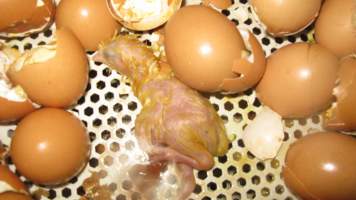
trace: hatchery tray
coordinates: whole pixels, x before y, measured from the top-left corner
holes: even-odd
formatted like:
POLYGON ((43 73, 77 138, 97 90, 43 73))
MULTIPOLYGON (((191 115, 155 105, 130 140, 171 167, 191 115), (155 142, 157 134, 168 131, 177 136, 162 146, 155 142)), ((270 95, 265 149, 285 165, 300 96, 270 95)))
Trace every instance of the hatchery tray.
MULTIPOLYGON (((113 199, 120 200, 131 199, 136 200, 142 198, 127 178, 117 176, 116 164, 129 162, 137 146, 132 132, 135 119, 141 108, 140 104, 133 94, 129 84, 123 80, 119 74, 111 70, 106 65, 90 62, 89 83, 86 94, 79 100, 78 105, 69 110, 82 120, 86 126, 92 143, 92 152, 89 163, 83 173, 65 185, 57 188, 44 188, 26 181, 30 188, 30 192, 41 191, 47 195, 41 199, 84 199, 85 194, 82 184, 97 172, 101 175, 100 184, 105 186, 114 192, 113 199)), ((230 150, 225 156, 216 158, 216 166, 210 171, 195 171, 197 184, 195 190, 189 199, 200 200, 219 199, 223 200, 256 199, 260 200, 267 199, 289 200, 296 199, 286 187, 281 177, 281 171, 286 151, 290 143, 301 137, 311 129, 321 129, 320 125, 321 117, 317 116, 304 120, 296 120, 284 121, 285 131, 284 143, 277 159, 266 161, 260 161, 247 151, 241 138, 241 134, 244 127, 251 122, 262 107, 253 90, 249 90, 243 93, 234 95, 213 95, 208 97, 224 121, 229 135, 233 140, 230 150)), ((252 17, 247 0, 235 0, 235 4, 227 10, 220 11, 239 26, 247 28, 254 33, 261 43, 267 56, 276 49, 287 44, 300 41, 307 41, 307 30, 299 35, 282 38, 273 38, 267 35, 252 17)), ((32 48, 49 41, 55 28, 54 26, 50 30, 20 40, 16 39, 4 42, 21 50, 32 48)), ((15 125, 9 125, 0 127, 0 139, 5 145, 9 145, 15 125)), ((143 34, 141 40, 151 40, 153 36, 149 34, 143 34)), ((187 4, 198 4, 199 1, 187 0, 187 4)), ((10 168, 15 172, 14 165, 9 162, 10 168)), ((89 52, 88 58, 94 54, 89 52)))

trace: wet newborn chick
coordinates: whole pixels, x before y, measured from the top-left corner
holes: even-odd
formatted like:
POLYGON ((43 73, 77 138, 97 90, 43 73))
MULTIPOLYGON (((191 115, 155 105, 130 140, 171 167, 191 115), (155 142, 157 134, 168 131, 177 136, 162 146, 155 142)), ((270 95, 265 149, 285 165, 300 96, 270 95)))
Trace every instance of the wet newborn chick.
POLYGON ((177 164, 181 177, 185 182, 178 199, 186 199, 195 188, 195 182, 192 169, 207 170, 213 167, 214 163, 213 156, 219 156, 223 155, 227 152, 229 143, 224 126, 222 121, 208 100, 204 98, 197 92, 186 86, 176 79, 166 63, 160 63, 158 59, 154 56, 153 51, 143 44, 133 36, 119 36, 109 43, 102 46, 99 50, 94 59, 97 61, 105 63, 123 75, 127 76, 132 82, 132 86, 134 93, 139 99, 143 107, 135 122, 135 135, 137 138, 140 146, 148 155, 152 164, 157 163, 172 162, 177 164))

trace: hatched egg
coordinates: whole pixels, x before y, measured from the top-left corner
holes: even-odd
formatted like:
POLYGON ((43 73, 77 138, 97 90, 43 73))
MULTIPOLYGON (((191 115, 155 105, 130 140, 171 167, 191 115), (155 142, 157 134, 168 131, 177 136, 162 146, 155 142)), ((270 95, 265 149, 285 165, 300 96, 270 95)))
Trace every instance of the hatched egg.
POLYGON ((256 88, 257 95, 261 102, 279 114, 284 118, 303 118, 308 117, 327 108, 331 105, 333 98, 333 89, 337 80, 338 60, 330 51, 317 44, 299 43, 295 43, 283 47, 274 52, 267 60, 266 72, 256 88))
POLYGON ((12 84, 16 86, 20 86, 25 92, 30 100, 40 105, 51 107, 55 107, 66 108, 75 104, 80 97, 84 94, 88 81, 88 73, 89 69, 88 64, 88 60, 85 52, 79 41, 70 30, 63 28, 57 30, 55 40, 51 43, 28 51, 23 54, 11 65, 7 71, 7 75, 12 84))
POLYGON ((329 130, 340 131, 352 131, 356 130, 356 114, 355 110, 356 96, 356 57, 351 56, 344 59, 340 62, 340 66, 338 72, 338 83, 334 90, 334 96, 336 97, 336 101, 331 107, 331 108, 324 113, 324 119, 323 123, 325 128, 329 130))
POLYGON ((0 11, 1 15, 0 22, 0 37, 24 37, 34 33, 40 32, 49 27, 52 23, 54 18, 55 10, 55 4, 54 0, 28 0, 24 1, 20 0, 7 0, 3 1, 0 1, 0 11))
POLYGON ((164 41, 167 60, 177 78, 190 87, 205 92, 215 92, 222 91, 231 93, 244 91, 254 86, 261 78, 265 70, 265 57, 261 46, 255 37, 248 31, 242 29, 238 30, 233 22, 217 11, 209 7, 200 5, 186 6, 182 8, 170 18, 165 27, 165 39, 164 41))

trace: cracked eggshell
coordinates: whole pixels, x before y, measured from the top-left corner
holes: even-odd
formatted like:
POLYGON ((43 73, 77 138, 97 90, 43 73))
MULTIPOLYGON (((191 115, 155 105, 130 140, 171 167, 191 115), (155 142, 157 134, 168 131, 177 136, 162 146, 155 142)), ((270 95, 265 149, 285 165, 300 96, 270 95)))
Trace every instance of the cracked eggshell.
POLYGON ((96 51, 100 43, 109 40, 119 31, 121 27, 119 23, 112 17, 110 13, 105 0, 61 0, 57 8, 55 20, 57 28, 66 27, 73 31, 73 32, 81 42, 85 49, 89 51, 96 51))
POLYGON ((0 200, 32 200, 32 198, 27 195, 21 194, 22 193, 10 192, 4 192, 6 193, 1 193, 0 196, 0 200))
POLYGON ((356 98, 356 57, 349 57, 342 60, 340 66, 338 73, 338 84, 334 90, 334 94, 336 98, 336 102, 324 115, 324 127, 329 130, 342 131, 352 131, 356 130, 356 114, 355 110, 356 98))
POLYGON ((28 115, 20 121, 13 135, 10 147, 10 154, 13 162, 19 172, 30 180, 36 183, 46 185, 57 185, 62 184, 79 174, 86 165, 90 155, 90 141, 86 129, 80 120, 72 114, 61 109, 49 108, 43 108, 28 115))
POLYGON ((247 31, 242 32, 243 38, 234 23, 229 20, 223 15, 210 7, 199 5, 193 6, 185 6, 172 16, 165 27, 165 49, 168 62, 171 66, 177 78, 187 85, 195 89, 206 92, 215 92, 219 91, 232 92, 237 92, 245 90, 253 86, 261 77, 265 69, 265 58, 262 48, 254 36, 247 31), (252 54, 249 54, 249 47, 251 47, 252 54))
POLYGON ((300 43, 294 43, 281 48, 273 53, 267 60, 266 72, 256 88, 257 95, 261 102, 278 113, 284 118, 303 118, 308 117, 327 108, 331 105, 333 98, 332 92, 337 79, 338 59, 330 52, 321 46, 316 44, 300 43))
POLYGON ((316 22, 315 27, 315 38, 317 42, 330 50, 335 54, 340 57, 347 56, 351 54, 356 54, 356 0, 327 0, 323 5, 321 10, 320 15, 316 22))
POLYGON ((182 0, 107 0, 107 4, 109 8, 111 15, 117 20, 125 27, 133 30, 144 31, 151 30, 156 28, 166 23, 169 18, 181 7, 182 0))
POLYGON ((318 15, 322 2, 322 0, 262 0, 252 0, 251 5, 258 19, 263 25, 267 30, 267 32, 274 36, 283 36, 290 35, 294 34, 303 30, 313 22, 318 15))
POLYGON ((40 32, 49 27, 52 23, 54 18, 55 12, 55 2, 52 0, 29 0, 25 1, 15 0, 6 0, 0 2, 0 11, 1 15, 0 24, 0 37, 24 37, 28 35, 33 33, 40 32))
POLYGON ((292 144, 288 150, 286 157, 285 164, 283 168, 282 176, 286 184, 289 188, 303 199, 314 200, 324 199, 331 200, 348 200, 356 198, 356 192, 355 188, 356 182, 356 174, 354 170, 356 163, 356 140, 352 137, 333 132, 321 132, 307 135, 292 144))
POLYGON ((9 170, 7 166, 0 164, 0 194, 4 193, 5 192, 20 192, 26 194, 27 194, 28 190, 24 183, 12 172, 9 170))
POLYGON ((22 56, 28 60, 21 64, 21 60, 11 65, 7 73, 10 80, 13 84, 21 86, 32 101, 43 106, 66 108, 76 103, 79 98, 84 94, 88 81, 88 60, 85 52, 79 41, 70 30, 63 28, 56 31, 56 43, 55 47, 51 46, 37 48, 30 51, 28 55, 35 55, 37 51, 38 56, 22 56))
POLYGON ((252 153, 259 159, 263 160, 270 159, 274 158, 277 154, 281 146, 283 141, 284 135, 283 125, 281 116, 276 113, 267 107, 264 107, 263 109, 257 116, 245 129, 242 136, 245 145, 248 150, 252 153))
POLYGON ((27 114, 35 110, 35 109, 31 102, 17 93, 15 88, 10 88, 12 87, 10 83, 8 83, 7 77, 5 73, 7 66, 17 58, 19 53, 15 50, 5 46, 0 43, 0 123, 5 123, 14 121, 19 119, 23 117, 27 114), (14 95, 19 95, 15 98, 14 95))

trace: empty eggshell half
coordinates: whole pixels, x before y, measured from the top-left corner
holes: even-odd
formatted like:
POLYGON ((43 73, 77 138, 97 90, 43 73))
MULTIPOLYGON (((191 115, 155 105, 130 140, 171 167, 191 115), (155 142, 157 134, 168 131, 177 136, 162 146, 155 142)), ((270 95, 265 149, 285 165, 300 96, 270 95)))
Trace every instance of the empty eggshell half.
POLYGON ((252 0, 251 5, 253 9, 255 17, 267 31, 267 32, 273 36, 283 36, 290 35, 294 34, 303 30, 313 22, 318 15, 322 2, 322 0, 261 0, 252 0))
POLYGON ((274 52, 267 60, 266 72, 256 88, 257 95, 261 102, 278 113, 284 118, 303 118, 308 117, 327 108, 331 105, 333 98, 333 89, 337 80, 338 60, 331 52, 321 46, 316 44, 300 43, 295 43, 283 47, 274 52))
POLYGON ((356 0, 327 0, 323 5, 321 10, 320 15, 316 22, 315 27, 315 38, 317 42, 330 50, 335 54, 340 57, 347 56, 351 54, 356 54, 356 0))
POLYGON ((334 89, 334 94, 336 98, 336 101, 333 105, 324 115, 324 127, 329 130, 342 131, 352 131, 356 130, 356 114, 355 110, 356 96, 356 58, 351 56, 342 60, 338 73, 338 85, 334 89))
POLYGON ((209 92, 215 92, 222 91, 232 93, 246 90, 255 85, 261 78, 265 70, 265 56, 261 46, 255 37, 247 31, 243 30, 238 30, 233 22, 217 11, 209 7, 200 5, 193 6, 185 6, 172 16, 165 27, 165 49, 168 62, 171 66, 176 77, 189 86, 200 91, 209 92))
POLYGON ((54 0, 28 0, 24 1, 16 0, 6 0, 0 2, 0 11, 1 15, 0 24, 0 37, 23 37, 28 35, 34 33, 42 31, 48 27, 52 24, 55 12, 55 4, 54 0))
POLYGON ((8 79, 6 72, 9 66, 18 58, 19 54, 16 50, 10 48, 5 46, 0 43, 0 123, 4 123, 11 122, 17 120, 21 118, 27 114, 35 110, 34 106, 32 104, 28 99, 26 95, 21 87, 13 87, 13 86, 8 79))
POLYGON ((79 41, 70 30, 65 28, 57 30, 54 42, 50 44, 39 47, 26 52, 10 66, 7 72, 8 77, 13 84, 21 86, 32 101, 40 105, 51 107, 57 107, 66 108, 76 103, 76 102, 83 94, 87 85, 88 79, 88 62, 86 54, 79 41))
POLYGON ((182 0, 107 0, 108 6, 113 17, 119 21, 122 25, 129 29, 142 31, 149 30, 156 28, 164 24, 181 6, 182 0))

